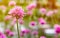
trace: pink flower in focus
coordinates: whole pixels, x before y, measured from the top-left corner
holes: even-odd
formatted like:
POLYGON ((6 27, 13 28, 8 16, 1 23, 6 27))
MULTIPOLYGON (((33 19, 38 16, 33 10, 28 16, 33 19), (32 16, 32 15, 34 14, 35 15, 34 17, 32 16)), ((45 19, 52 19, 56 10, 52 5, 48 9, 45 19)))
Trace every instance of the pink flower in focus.
POLYGON ((47 38, 45 36, 41 36, 40 38, 47 38))
POLYGON ((40 25, 41 23, 42 25, 46 24, 46 22, 43 18, 39 18, 38 20, 40 25))
POLYGON ((36 22, 35 21, 31 21, 30 24, 31 26, 35 26, 36 24, 36 22))
POLYGON ((24 14, 24 11, 21 7, 17 6, 13 8, 9 11, 8 15, 9 14, 13 16, 13 17, 22 18, 23 18, 24 14))
POLYGON ((40 8, 40 12, 43 14, 46 14, 47 10, 44 8, 40 8))
POLYGON ((53 15, 54 12, 51 10, 47 12, 46 16, 49 16, 53 15))
POLYGON ((10 1, 8 5, 11 6, 15 6, 16 4, 16 2, 14 1, 10 1))
POLYGON ((27 10, 31 10, 36 7, 36 6, 35 2, 34 4, 31 4, 27 6, 27 10))

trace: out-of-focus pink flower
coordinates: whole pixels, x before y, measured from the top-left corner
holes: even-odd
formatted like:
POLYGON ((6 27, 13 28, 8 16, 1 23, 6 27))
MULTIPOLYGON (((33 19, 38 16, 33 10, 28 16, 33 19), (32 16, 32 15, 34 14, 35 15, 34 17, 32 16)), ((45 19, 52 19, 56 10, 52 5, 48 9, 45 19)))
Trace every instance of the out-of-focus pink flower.
POLYGON ((11 16, 6 16, 5 19, 5 21, 7 21, 11 19, 13 17, 11 16))
POLYGON ((50 16, 53 15, 54 11, 51 10, 47 12, 46 15, 46 16, 50 16))
POLYGON ((28 10, 27 15, 32 16, 33 12, 32 14, 32 11, 29 11, 28 10))
POLYGON ((33 31, 32 34, 34 35, 38 35, 38 31, 33 31))
POLYGON ((36 26, 36 22, 35 21, 31 21, 30 24, 32 26, 36 26))
POLYGON ((0 38, 6 38, 6 35, 0 32, 0 38))
POLYGON ((14 32, 10 32, 9 35, 9 36, 13 37, 11 36, 14 36, 14 32))
POLYGON ((19 19, 19 23, 22 24, 24 24, 24 21, 21 19, 19 19))
POLYGON ((59 12, 58 11, 56 8, 54 11, 53 9, 54 13, 55 13, 59 12))
POLYGON ((31 4, 27 6, 27 10, 31 10, 36 7, 36 6, 35 2, 34 4, 31 4))
POLYGON ((10 1, 8 5, 9 6, 15 6, 16 4, 16 2, 14 1, 10 1))
POLYGON ((60 26, 57 24, 55 24, 54 29, 55 27, 55 31, 58 35, 60 32, 60 26))
POLYGON ((25 35, 22 33, 20 33, 20 36, 23 37, 25 35))
POLYGON ((8 29, 5 30, 6 34, 9 34, 11 31, 8 29))
POLYGON ((2 5, 1 7, 0 5, 0 9, 5 10, 6 10, 6 6, 2 5))
POLYGON ((47 10, 44 8, 40 8, 40 12, 43 14, 46 14, 47 10))
POLYGON ((10 25, 12 25, 12 26, 16 24, 16 18, 14 19, 13 20, 10 25))
POLYGON ((13 16, 13 17, 22 18, 23 18, 24 14, 24 11, 21 7, 17 6, 13 8, 9 11, 8 15, 9 14, 13 16))
POLYGON ((38 18, 39 24, 43 25, 47 23, 46 22, 43 18, 39 18, 39 20, 38 18))
POLYGON ((47 38, 45 36, 41 36, 40 38, 47 38))

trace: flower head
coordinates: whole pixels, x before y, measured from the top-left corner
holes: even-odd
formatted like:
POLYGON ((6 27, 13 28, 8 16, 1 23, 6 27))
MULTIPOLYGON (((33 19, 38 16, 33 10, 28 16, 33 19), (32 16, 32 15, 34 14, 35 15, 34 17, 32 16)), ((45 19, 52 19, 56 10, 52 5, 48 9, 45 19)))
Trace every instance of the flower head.
POLYGON ((16 4, 16 2, 14 1, 10 1, 8 5, 11 6, 15 6, 16 4))
POLYGON ((8 14, 14 16, 12 17, 23 18, 24 14, 24 11, 21 7, 17 6, 15 7, 10 10, 8 14))
POLYGON ((40 12, 43 14, 46 14, 47 10, 44 8, 40 8, 40 12))

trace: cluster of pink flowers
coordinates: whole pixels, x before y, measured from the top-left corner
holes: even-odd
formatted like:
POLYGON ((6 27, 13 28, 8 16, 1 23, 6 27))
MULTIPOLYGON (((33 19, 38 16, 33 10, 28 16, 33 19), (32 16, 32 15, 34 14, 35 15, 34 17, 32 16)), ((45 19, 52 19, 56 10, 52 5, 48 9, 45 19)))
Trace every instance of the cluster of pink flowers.
POLYGON ((22 18, 24 15, 24 9, 23 11, 22 7, 16 6, 10 10, 8 14, 14 16, 12 17, 22 18))

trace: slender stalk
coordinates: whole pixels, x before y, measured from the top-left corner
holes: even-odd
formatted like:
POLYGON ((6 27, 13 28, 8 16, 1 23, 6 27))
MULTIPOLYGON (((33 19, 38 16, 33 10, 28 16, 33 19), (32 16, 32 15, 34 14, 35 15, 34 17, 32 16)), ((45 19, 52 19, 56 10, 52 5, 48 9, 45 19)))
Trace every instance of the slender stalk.
POLYGON ((18 22, 18 18, 17 21, 17 28, 18 38, 20 38, 19 29, 18 22))

